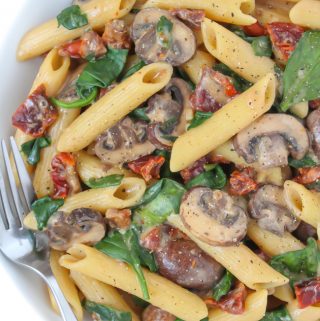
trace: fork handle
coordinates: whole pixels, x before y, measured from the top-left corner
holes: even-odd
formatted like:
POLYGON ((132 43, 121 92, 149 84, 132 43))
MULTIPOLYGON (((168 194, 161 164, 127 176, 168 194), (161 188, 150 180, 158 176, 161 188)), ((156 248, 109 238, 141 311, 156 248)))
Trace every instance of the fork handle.
POLYGON ((74 313, 62 292, 54 276, 50 275, 51 276, 46 276, 45 280, 51 291, 55 299, 61 313, 61 315, 64 321, 77 321, 77 319, 74 313))

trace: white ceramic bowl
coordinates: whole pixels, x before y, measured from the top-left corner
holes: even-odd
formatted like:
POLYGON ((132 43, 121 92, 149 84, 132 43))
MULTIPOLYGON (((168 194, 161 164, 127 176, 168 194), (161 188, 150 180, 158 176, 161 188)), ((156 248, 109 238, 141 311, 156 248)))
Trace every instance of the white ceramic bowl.
MULTIPOLYGON (((25 98, 29 91, 33 80, 37 72, 41 59, 36 59, 26 62, 21 63, 16 61, 15 54, 18 43, 23 34, 32 27, 47 20, 56 16, 62 9, 70 4, 72 0, 0 0, 0 7, 0 107, 0 137, 8 137, 13 131, 11 127, 11 115, 25 98)), ((58 316, 54 314, 50 307, 47 290, 42 282, 33 274, 10 263, 0 254, 0 319, 3 320, 21 321, 25 320, 40 321, 56 321, 61 320, 58 316)))

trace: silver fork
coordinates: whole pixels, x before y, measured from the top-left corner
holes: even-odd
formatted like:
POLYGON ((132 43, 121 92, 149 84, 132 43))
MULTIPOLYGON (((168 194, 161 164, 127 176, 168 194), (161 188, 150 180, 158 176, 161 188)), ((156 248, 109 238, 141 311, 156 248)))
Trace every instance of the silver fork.
POLYGON ((6 188, 5 177, 0 169, 0 209, 3 226, 3 229, 0 228, 0 250, 8 259, 17 264, 33 271, 41 277, 50 288, 59 308, 64 321, 77 321, 77 320, 71 308, 65 298, 55 278, 52 273, 49 263, 49 249, 47 240, 42 233, 34 234, 24 228, 22 222, 23 216, 29 212, 31 208, 31 204, 35 196, 31 180, 22 159, 18 148, 13 137, 10 137, 10 143, 20 181, 21 188, 17 187, 11 165, 8 150, 4 140, 1 141, 1 146, 9 187, 6 188))

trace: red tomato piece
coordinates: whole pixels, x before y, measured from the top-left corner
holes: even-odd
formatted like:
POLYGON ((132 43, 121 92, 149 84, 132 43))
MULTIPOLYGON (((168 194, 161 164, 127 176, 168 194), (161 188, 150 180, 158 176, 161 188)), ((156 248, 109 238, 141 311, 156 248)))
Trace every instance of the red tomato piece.
POLYGON ((54 186, 54 192, 52 196, 53 198, 58 199, 65 198, 70 195, 77 193, 81 190, 79 179, 77 175, 75 167, 76 163, 74 158, 72 154, 63 152, 58 154, 52 159, 51 166, 51 176, 54 186))
POLYGON ((191 28, 196 30, 200 30, 201 28, 201 24, 205 17, 205 11, 203 10, 189 9, 172 9, 171 11, 170 9, 170 14, 180 19, 187 25, 191 28))
POLYGON ((312 109, 316 109, 320 107, 320 98, 317 98, 317 99, 309 101, 309 107, 312 109))
POLYGON ((297 283, 294 286, 295 293, 297 298, 298 304, 301 309, 315 304, 320 303, 320 277, 316 277, 316 278, 311 279, 297 283))
POLYGON ((128 167, 135 173, 139 174, 143 177, 145 181, 149 182, 152 178, 155 179, 160 178, 160 170, 166 159, 162 156, 157 156, 147 155, 135 160, 128 163, 128 167))
POLYGON ((247 290, 244 284, 240 282, 239 281, 234 290, 231 291, 220 299, 219 301, 216 301, 212 298, 205 299, 205 303, 210 307, 218 307, 222 310, 232 314, 241 314, 244 312, 245 308, 245 300, 247 296, 247 290))
POLYGON ((129 29, 123 20, 114 19, 106 23, 105 28, 105 30, 102 36, 102 37, 104 44, 116 49, 130 49, 131 45, 131 40, 130 36, 129 29))
POLYGON ((303 28, 297 25, 291 23, 279 22, 272 22, 274 23, 267 24, 266 27, 271 39, 275 56, 281 62, 285 64, 294 50, 297 44, 304 32, 303 28))
POLYGON ((265 28, 257 21, 257 22, 251 25, 245 26, 243 28, 244 31, 247 35, 256 37, 257 36, 262 36, 267 34, 267 32, 265 28))
POLYGON ((132 214, 130 209, 108 209, 106 212, 105 216, 111 228, 126 229, 128 229, 131 223, 131 214, 132 214))
POLYGON ((299 168, 298 171, 298 176, 294 178, 294 182, 295 181, 300 184, 307 185, 305 184, 310 184, 320 179, 320 166, 315 166, 317 167, 303 168, 299 168))
POLYGON ((208 158, 206 155, 195 162, 190 166, 180 171, 180 175, 181 175, 184 181, 184 183, 186 183, 193 178, 198 175, 205 171, 204 166, 204 165, 208 163, 208 158))
POLYGON ((13 126, 21 130, 26 134, 34 137, 38 137, 42 136, 48 127, 54 123, 58 116, 58 111, 55 106, 52 105, 48 99, 45 92, 45 86, 42 84, 33 92, 28 97, 25 102, 20 105, 12 117, 12 122, 13 126))
POLYGON ((231 173, 229 184, 230 182, 229 190, 230 194, 234 195, 239 196, 245 195, 251 192, 256 190, 258 187, 258 183, 254 180, 255 174, 255 173, 254 169, 250 167, 247 167, 240 171, 236 170, 231 173))

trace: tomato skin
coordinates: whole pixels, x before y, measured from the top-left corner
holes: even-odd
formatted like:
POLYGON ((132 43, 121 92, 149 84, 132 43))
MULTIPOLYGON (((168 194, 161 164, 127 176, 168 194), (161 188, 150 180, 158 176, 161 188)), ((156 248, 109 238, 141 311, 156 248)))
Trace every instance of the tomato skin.
POLYGON ((45 91, 46 91, 45 87, 42 83, 40 86, 36 88, 18 108, 12 117, 12 125, 22 131, 26 134, 35 137, 41 137, 45 132, 47 128, 55 122, 58 116, 58 111, 56 107, 51 104, 46 95, 45 91))
POLYGON ((300 168, 298 170, 299 175, 293 179, 297 183, 305 185, 310 184, 320 179, 320 166, 314 166, 316 167, 300 168))
POLYGON ((62 56, 68 56, 72 58, 82 58, 81 48, 83 43, 83 40, 79 39, 69 42, 68 42, 62 45, 59 50, 59 54, 62 56))
POLYGON ((145 181, 149 182, 151 179, 155 179, 160 178, 160 170, 166 159, 162 156, 158 156, 148 155, 135 160, 128 163, 128 167, 135 173, 139 174, 143 177, 145 181))
POLYGON ((230 181, 229 193, 236 196, 241 196, 246 195, 251 192, 256 190, 258 188, 258 184, 254 179, 255 173, 254 169, 250 167, 247 167, 240 171, 236 170, 232 172, 230 177, 230 181))
POLYGON ((180 19, 188 26, 196 30, 200 30, 201 28, 201 24, 205 17, 205 11, 203 10, 189 9, 178 8, 180 9, 174 9, 170 10, 170 14, 180 19))
POLYGON ((262 36, 267 34, 267 32, 265 28, 257 21, 257 22, 253 24, 248 26, 244 26, 243 29, 244 31, 247 35, 256 37, 257 36, 262 36))
POLYGON ((320 303, 320 277, 316 277, 316 278, 311 279, 297 283, 294 286, 295 293, 297 298, 298 304, 301 309, 315 304, 320 303))
POLYGON ((180 174, 184 181, 184 183, 186 183, 196 176, 200 174, 205 171, 204 166, 206 164, 209 162, 207 156, 204 156, 195 162, 190 166, 180 171, 180 174))

